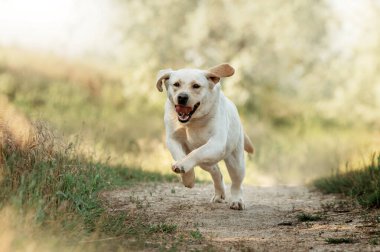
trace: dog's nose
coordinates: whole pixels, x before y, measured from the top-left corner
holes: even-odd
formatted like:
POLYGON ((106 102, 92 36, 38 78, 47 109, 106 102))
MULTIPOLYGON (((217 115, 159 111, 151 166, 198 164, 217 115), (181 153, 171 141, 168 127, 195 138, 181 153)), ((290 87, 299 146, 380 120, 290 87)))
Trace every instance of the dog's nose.
POLYGON ((186 105, 189 98, 189 96, 187 94, 183 93, 182 93, 178 95, 178 104, 182 105, 186 105))

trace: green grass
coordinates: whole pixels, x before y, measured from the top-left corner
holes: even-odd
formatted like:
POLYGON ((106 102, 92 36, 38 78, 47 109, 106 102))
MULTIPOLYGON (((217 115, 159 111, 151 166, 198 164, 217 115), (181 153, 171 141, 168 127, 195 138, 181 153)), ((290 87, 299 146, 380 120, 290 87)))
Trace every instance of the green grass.
POLYGON ((203 237, 200 231, 198 230, 200 229, 195 229, 197 230, 191 231, 190 232, 191 237, 197 240, 199 240, 203 238, 203 237))
POLYGON ((374 245, 379 245, 379 239, 377 238, 372 238, 369 240, 369 244, 374 245))
POLYGON ((306 213, 302 213, 298 215, 297 216, 298 221, 303 222, 314 221, 318 221, 322 220, 322 217, 319 215, 315 215, 306 213))
MULTIPOLYGON (((72 235, 97 233, 101 235, 116 236, 121 235, 125 237, 134 236, 139 233, 146 233, 146 227, 140 228, 145 216, 129 216, 128 212, 119 213, 112 215, 107 213, 104 205, 98 196, 99 192, 117 187, 126 187, 138 182, 149 181, 170 181, 176 177, 152 172, 144 172, 136 168, 131 168, 120 166, 112 166, 83 156, 71 145, 57 144, 57 140, 45 127, 38 127, 38 131, 33 143, 29 146, 22 148, 13 143, 11 138, 4 140, 0 149, 3 162, 0 165, 0 208, 9 205, 13 205, 23 213, 33 211, 35 215, 35 221, 46 228, 51 227, 64 233, 68 233, 72 235)), ((164 232, 175 232, 175 226, 163 225, 158 227, 164 232)))
POLYGON ((149 228, 149 232, 152 233, 174 233, 177 229, 177 225, 173 224, 159 223, 160 224, 151 225, 149 228))
POLYGON ((351 238, 346 238, 342 237, 344 238, 326 238, 325 241, 330 244, 342 244, 344 243, 349 244, 354 243, 354 240, 351 238))
POLYGON ((373 155, 372 162, 361 169, 349 171, 345 173, 339 173, 333 176, 319 179, 314 182, 315 187, 322 191, 324 193, 338 193, 346 195, 351 197, 357 200, 359 204, 365 207, 374 208, 380 208, 380 154, 377 155, 373 155))

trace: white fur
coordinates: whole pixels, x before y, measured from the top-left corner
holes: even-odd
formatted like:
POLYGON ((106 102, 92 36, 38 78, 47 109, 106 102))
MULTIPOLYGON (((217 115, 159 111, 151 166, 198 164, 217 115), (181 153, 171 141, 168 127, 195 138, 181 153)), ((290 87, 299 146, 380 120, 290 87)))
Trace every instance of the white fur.
POLYGON ((225 188, 222 175, 218 166, 219 161, 224 160, 228 170, 232 182, 231 189, 231 201, 230 208, 240 210, 244 208, 242 188, 242 184, 245 174, 244 147, 244 131, 236 107, 221 91, 219 79, 212 79, 208 78, 208 72, 195 69, 181 69, 176 71, 168 70, 160 71, 157 87, 164 83, 167 91, 168 98, 165 105, 165 112, 164 119, 166 130, 166 140, 167 146, 175 161, 172 166, 172 170, 181 174, 183 183, 186 187, 193 188, 195 178, 194 167, 199 166, 210 173, 214 183, 215 193, 211 200, 213 202, 222 202, 225 198, 225 188), (199 101, 200 105, 191 118, 189 122, 183 123, 179 122, 177 113, 174 108, 177 103, 177 97, 179 93, 185 93, 189 95, 188 105, 193 107, 199 101), (178 89, 172 85, 179 81, 181 85, 178 89), (201 87, 197 89, 193 88, 194 83, 198 83, 201 87))

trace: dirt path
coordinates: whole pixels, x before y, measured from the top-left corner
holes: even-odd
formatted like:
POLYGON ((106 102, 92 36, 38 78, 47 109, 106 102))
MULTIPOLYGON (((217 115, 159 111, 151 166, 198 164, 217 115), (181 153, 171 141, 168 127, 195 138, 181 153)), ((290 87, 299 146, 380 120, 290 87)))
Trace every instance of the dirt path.
POLYGON ((188 189, 177 183, 170 183, 166 184, 144 184, 130 189, 110 191, 102 194, 107 200, 111 211, 144 211, 149 217, 151 223, 164 223, 175 224, 181 232, 191 232, 197 229, 201 233, 204 241, 223 251, 310 251, 361 251, 365 250, 380 251, 380 246, 373 245, 380 234, 378 212, 366 212, 348 202, 322 195, 316 192, 310 192, 306 187, 287 187, 283 186, 269 187, 252 187, 248 186, 244 187, 246 209, 242 211, 236 211, 228 209, 228 203, 209 203, 213 190, 212 184, 196 184, 195 188, 188 189), (321 216, 321 220, 315 221, 300 221, 299 216, 303 213, 321 216), (328 238, 342 238, 351 243, 331 244, 327 242, 328 238))

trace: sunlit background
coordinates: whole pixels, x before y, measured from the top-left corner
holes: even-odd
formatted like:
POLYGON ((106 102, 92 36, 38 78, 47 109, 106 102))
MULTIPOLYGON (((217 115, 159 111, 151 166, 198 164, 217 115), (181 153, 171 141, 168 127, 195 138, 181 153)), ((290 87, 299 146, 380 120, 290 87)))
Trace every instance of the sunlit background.
MULTIPOLYGON (((185 1, 173 0, 151 1, 72 0, 60 1, 36 0, 0 0, 0 88, 3 114, 0 118, 8 128, 21 127, 19 123, 10 123, 15 114, 30 120, 47 122, 58 135, 81 146, 81 150, 94 157, 143 169, 170 173, 171 156, 164 146, 163 106, 165 95, 155 90, 155 76, 158 69, 190 67, 206 69, 221 62, 228 62, 236 68, 236 74, 222 83, 224 92, 237 104, 246 130, 258 150, 255 155, 247 158, 247 184, 261 185, 306 183, 315 178, 333 173, 340 169, 353 168, 368 158, 380 143, 380 0, 290 1, 185 1)), ((205 173, 199 172, 201 178, 209 178, 205 173)))
MULTIPOLYGON (((256 154, 247 157, 246 185, 305 185, 317 178, 365 166, 379 149, 380 139, 380 0, 263 0, 259 1, 207 0, 96 0, 0 0, 0 251, 113 251, 127 249, 139 237, 143 245, 160 242, 160 237, 177 244, 176 236, 186 244, 188 230, 177 234, 151 234, 155 239, 148 238, 152 220, 143 221, 132 212, 122 210, 123 218, 115 220, 114 205, 110 212, 98 194, 104 190, 129 186, 138 182, 172 181, 170 166, 173 160, 164 143, 163 109, 166 96, 155 89, 155 76, 160 69, 189 67, 205 69, 226 61, 236 69, 235 75, 222 81, 222 90, 238 107, 245 130, 256 147, 256 154)), ((210 181, 210 176, 196 167, 197 179, 210 181)), ((222 169, 228 182, 226 170, 222 164, 222 169)), ((373 199, 379 200, 377 191, 373 199)))

